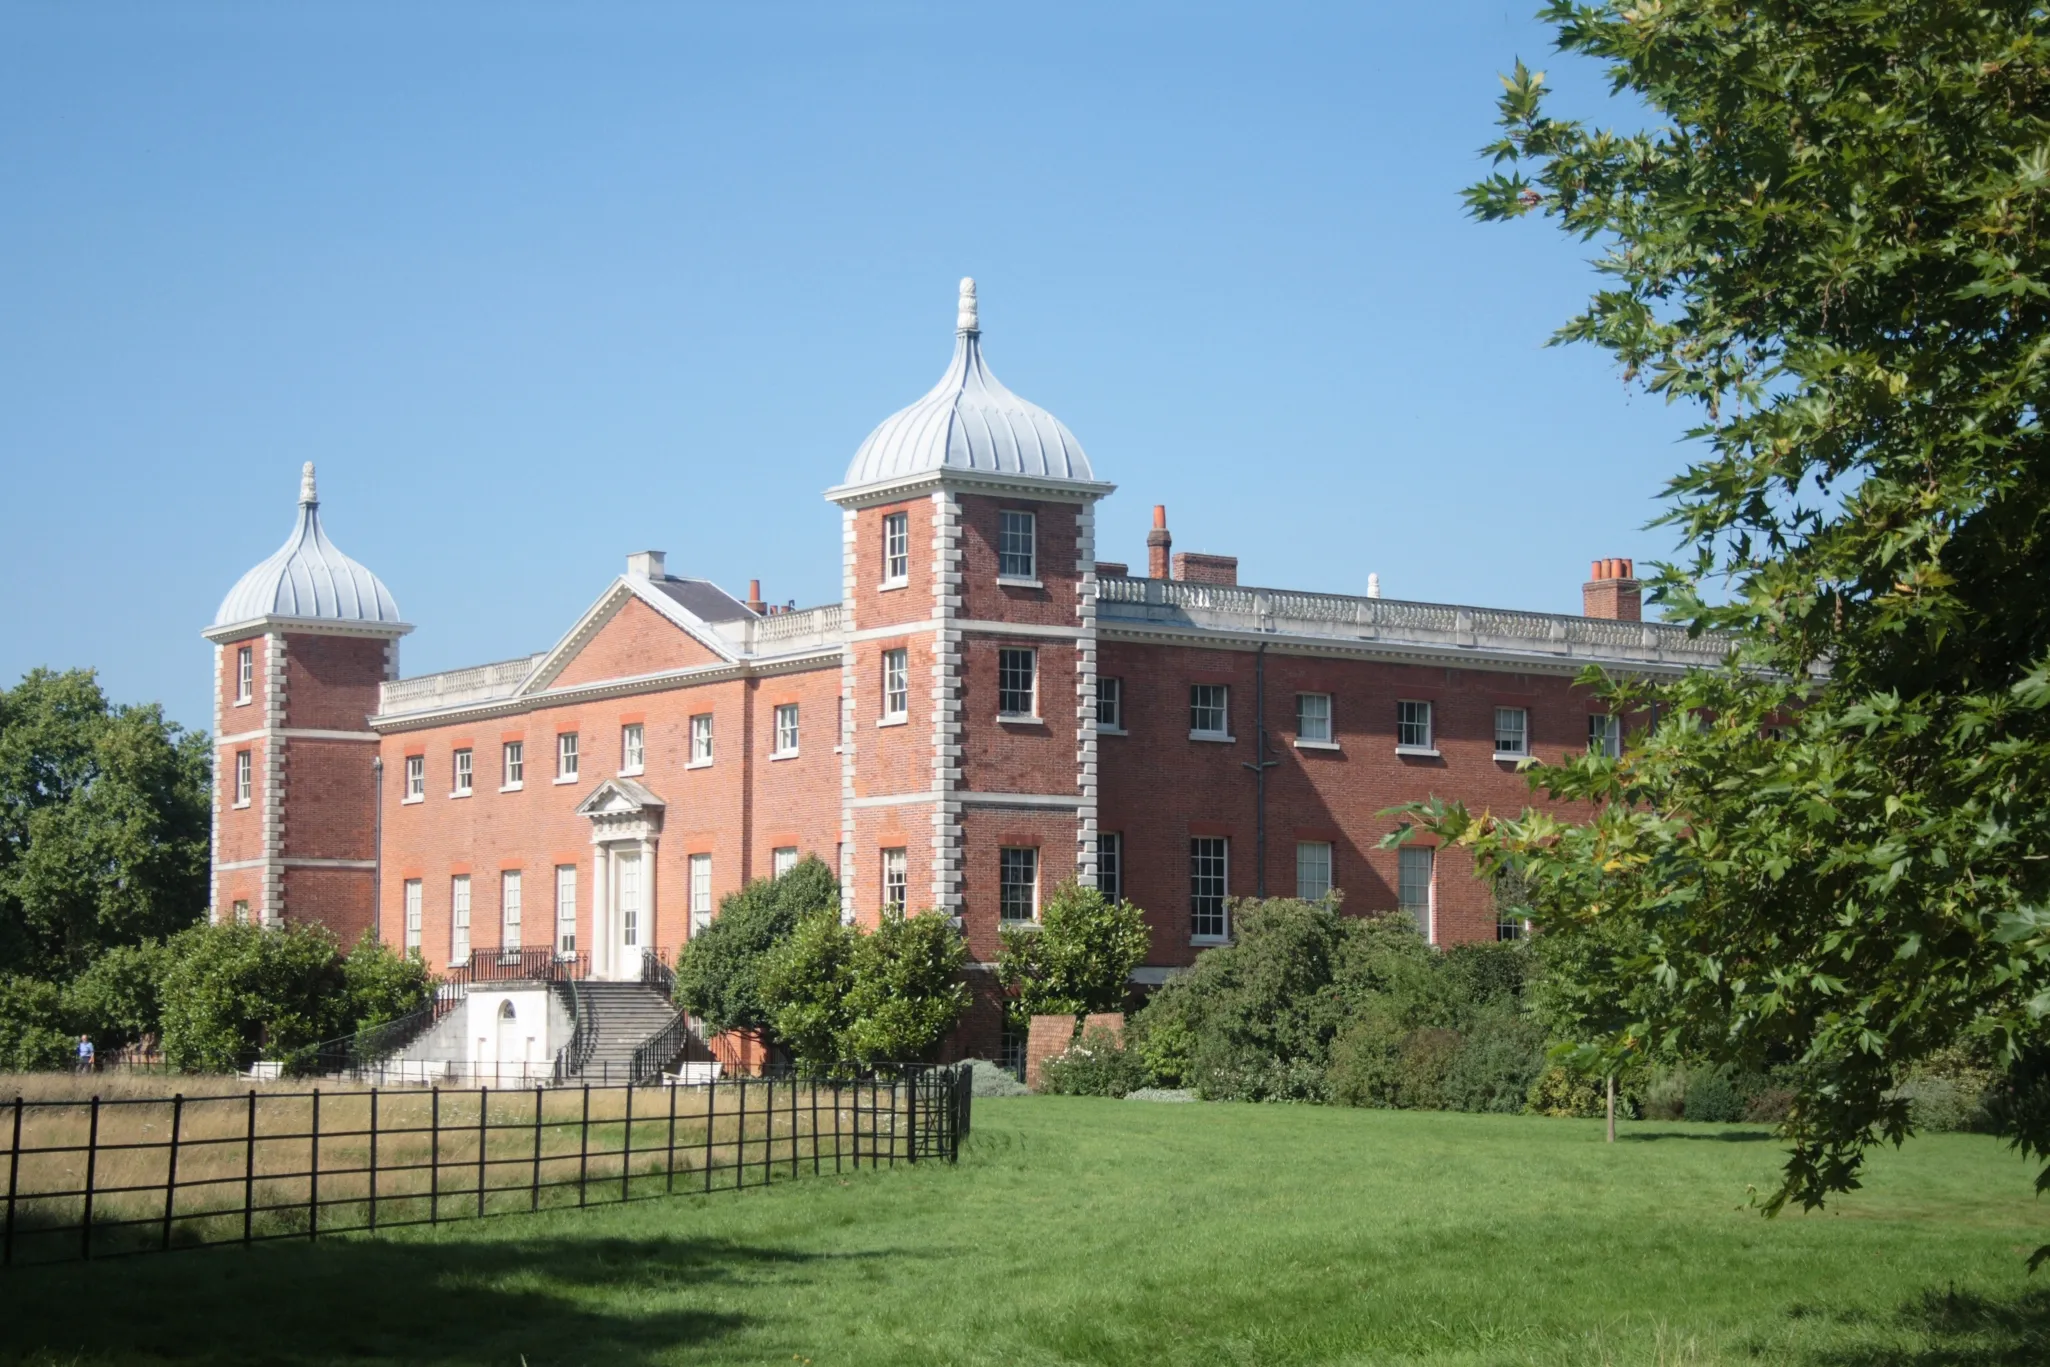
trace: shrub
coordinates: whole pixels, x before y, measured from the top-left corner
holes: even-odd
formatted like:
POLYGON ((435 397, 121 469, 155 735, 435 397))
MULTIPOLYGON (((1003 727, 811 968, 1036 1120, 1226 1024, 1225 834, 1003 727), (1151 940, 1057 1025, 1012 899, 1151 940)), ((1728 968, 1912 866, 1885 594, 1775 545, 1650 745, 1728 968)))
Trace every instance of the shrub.
POLYGON ((732 1030, 763 1030, 770 1027, 771 1011, 761 997, 760 976, 768 959, 812 916, 839 915, 839 889, 836 874, 817 856, 808 856, 778 878, 755 880, 721 900, 719 915, 687 941, 677 957, 674 996, 679 1007, 697 1017, 712 1034, 732 1030))
POLYGON ((804 919, 793 936, 761 961, 758 980, 760 998, 771 1026, 801 1070, 812 1073, 844 1073, 875 1062, 920 1060, 930 1057, 965 1012, 970 994, 961 976, 967 950, 948 918, 929 910, 909 917, 887 917, 872 934, 839 923, 837 912, 818 912, 804 919))
POLYGON ((997 975, 1010 997, 1009 1014, 1016 1020, 1042 1015, 1122 1011, 1130 992, 1130 972, 1142 962, 1151 944, 1143 911, 1129 902, 1108 900, 1100 891, 1067 881, 1046 898, 1037 926, 1003 928, 997 975))
POLYGON ((1049 1094, 1095 1096, 1120 1098, 1152 1082, 1140 1054, 1124 1047, 1113 1033, 1100 1027, 1089 1030, 1062 1055, 1046 1060, 1041 1067, 1041 1090, 1049 1094))
POLYGON ((1932 1133, 1971 1131, 1989 1128, 1990 1119, 1983 1101, 1983 1093, 1953 1078, 1938 1076, 1927 1076, 1902 1084, 1896 1091, 1896 1095, 1908 1102, 1910 1122, 1917 1131, 1932 1133))
POLYGON ((162 981, 162 1043, 167 1062, 185 1071, 231 1071, 258 1057, 284 1061, 311 1045, 347 1032, 353 1023, 344 965, 333 936, 325 927, 290 924, 271 930, 229 923, 195 926, 172 937, 167 946, 169 965, 162 981))
POLYGON ((1686 1086, 1683 1115, 1690 1121, 1725 1123, 1740 1120, 1743 1114, 1743 1103, 1731 1078, 1724 1071, 1702 1068, 1689 1070, 1686 1074, 1686 1086))
POLYGON ((1748 1098, 1744 1106, 1743 1118, 1746 1122, 1780 1124, 1789 1117, 1796 1094, 1792 1089, 1782 1086, 1765 1086, 1748 1098))
POLYGON ((170 961, 166 946, 157 942, 148 940, 140 944, 107 949, 63 989, 64 1011, 72 1031, 90 1034, 98 1048, 111 1050, 159 1032, 161 1016, 161 981, 170 961))
POLYGON ((435 980, 418 950, 400 953, 366 932, 343 961, 343 977, 347 992, 351 1031, 366 1029, 398 1019, 427 1005, 435 980))
POLYGON ((1440 1084, 1444 1104, 1451 1109, 1473 1112, 1516 1113, 1523 1111, 1531 1087, 1545 1067, 1545 1041, 1543 1027, 1506 1001, 1476 1018, 1440 1084))
POLYGON ((0 1071, 17 1072, 36 1071, 66 1067, 73 1056, 73 1040, 62 1027, 61 996, 56 985, 33 978, 9 975, 0 977, 0 1071))
POLYGON ((992 1061, 979 1059, 963 1060, 962 1066, 969 1068, 972 1094, 978 1098, 1019 1096, 1028 1094, 1028 1089, 1007 1070, 992 1061))
MULTIPOLYGON (((1588 1076, 1554 1063, 1545 1068, 1533 1083, 1526 1101, 1526 1109, 1532 1113, 1559 1118, 1603 1116, 1607 1112, 1603 1079, 1588 1076)), ((1625 1114, 1623 1099, 1619 1097, 1618 1115, 1625 1114)))
POLYGON ((1682 1067, 1656 1068, 1642 1088, 1641 1101, 1644 1117, 1649 1120, 1668 1121, 1680 1119, 1684 1115, 1687 1090, 1687 1073, 1682 1067))

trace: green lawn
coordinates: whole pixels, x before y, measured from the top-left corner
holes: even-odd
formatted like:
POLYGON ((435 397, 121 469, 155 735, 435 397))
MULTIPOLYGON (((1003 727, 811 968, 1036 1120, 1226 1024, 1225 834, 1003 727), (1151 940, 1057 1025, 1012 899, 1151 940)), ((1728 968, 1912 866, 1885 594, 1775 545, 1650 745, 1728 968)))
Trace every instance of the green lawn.
POLYGON ((1641 1123, 1608 1148, 1596 1123, 1442 1114, 1031 1098, 976 1103, 976 1131, 961 1164, 803 1181, 764 1191, 496 1220, 388 1237, 185 1253, 0 1273, 0 1362, 571 1363, 925 1364, 1664 1363, 2050 1364, 2050 1279, 2025 1275, 2025 1252, 2050 1236, 2050 1213, 2029 1196, 2030 1169, 1990 1139, 1932 1136, 1876 1158, 1867 1187, 1824 1214, 1765 1221, 1746 1205, 1748 1190, 1771 1185, 1780 1152, 1760 1130, 1641 1123))

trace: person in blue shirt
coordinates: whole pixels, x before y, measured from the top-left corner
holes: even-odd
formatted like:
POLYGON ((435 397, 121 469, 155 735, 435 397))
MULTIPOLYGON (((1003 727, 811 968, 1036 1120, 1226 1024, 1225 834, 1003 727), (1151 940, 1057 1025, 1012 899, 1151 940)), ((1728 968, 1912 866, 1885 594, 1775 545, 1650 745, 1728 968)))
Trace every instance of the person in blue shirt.
POLYGON ((89 1035, 81 1034, 77 1047, 75 1071, 82 1074, 94 1072, 95 1060, 95 1049, 89 1035))

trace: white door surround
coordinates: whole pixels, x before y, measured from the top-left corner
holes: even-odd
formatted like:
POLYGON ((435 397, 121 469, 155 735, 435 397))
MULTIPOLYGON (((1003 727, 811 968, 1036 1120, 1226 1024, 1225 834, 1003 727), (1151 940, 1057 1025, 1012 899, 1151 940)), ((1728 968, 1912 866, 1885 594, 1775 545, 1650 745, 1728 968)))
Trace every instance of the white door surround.
POLYGON ((637 981, 640 975, 643 951, 657 945, 657 848, 666 804, 641 784, 626 778, 605 779, 575 810, 591 820, 595 887, 591 898, 590 975, 598 980, 637 981))

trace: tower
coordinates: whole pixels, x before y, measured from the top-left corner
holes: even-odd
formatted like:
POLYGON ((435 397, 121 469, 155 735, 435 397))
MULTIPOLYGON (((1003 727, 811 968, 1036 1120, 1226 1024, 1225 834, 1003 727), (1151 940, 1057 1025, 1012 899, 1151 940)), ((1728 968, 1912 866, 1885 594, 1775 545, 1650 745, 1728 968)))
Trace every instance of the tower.
POLYGON ((994 961, 1001 922, 1036 918, 1040 895, 1067 877, 1095 879, 1096 787, 1094 505, 1114 487, 1097 481, 1078 440, 1055 416, 1008 391, 990 372, 983 357, 975 283, 961 281, 953 359, 935 388, 872 431, 829 498, 843 509, 843 603, 847 638, 841 676, 841 865, 844 915, 871 924, 884 907, 938 907, 961 919, 973 960, 994 961))
POLYGON ((413 628, 402 622, 394 599, 374 574, 336 549, 322 528, 312 463, 304 467, 296 523, 286 543, 233 586, 203 636, 215 646, 215 773, 211 915, 215 920, 242 919, 273 927, 285 921, 326 923, 346 945, 374 926, 377 856, 377 740, 365 719, 377 710, 379 683, 397 676, 397 640, 413 628))

